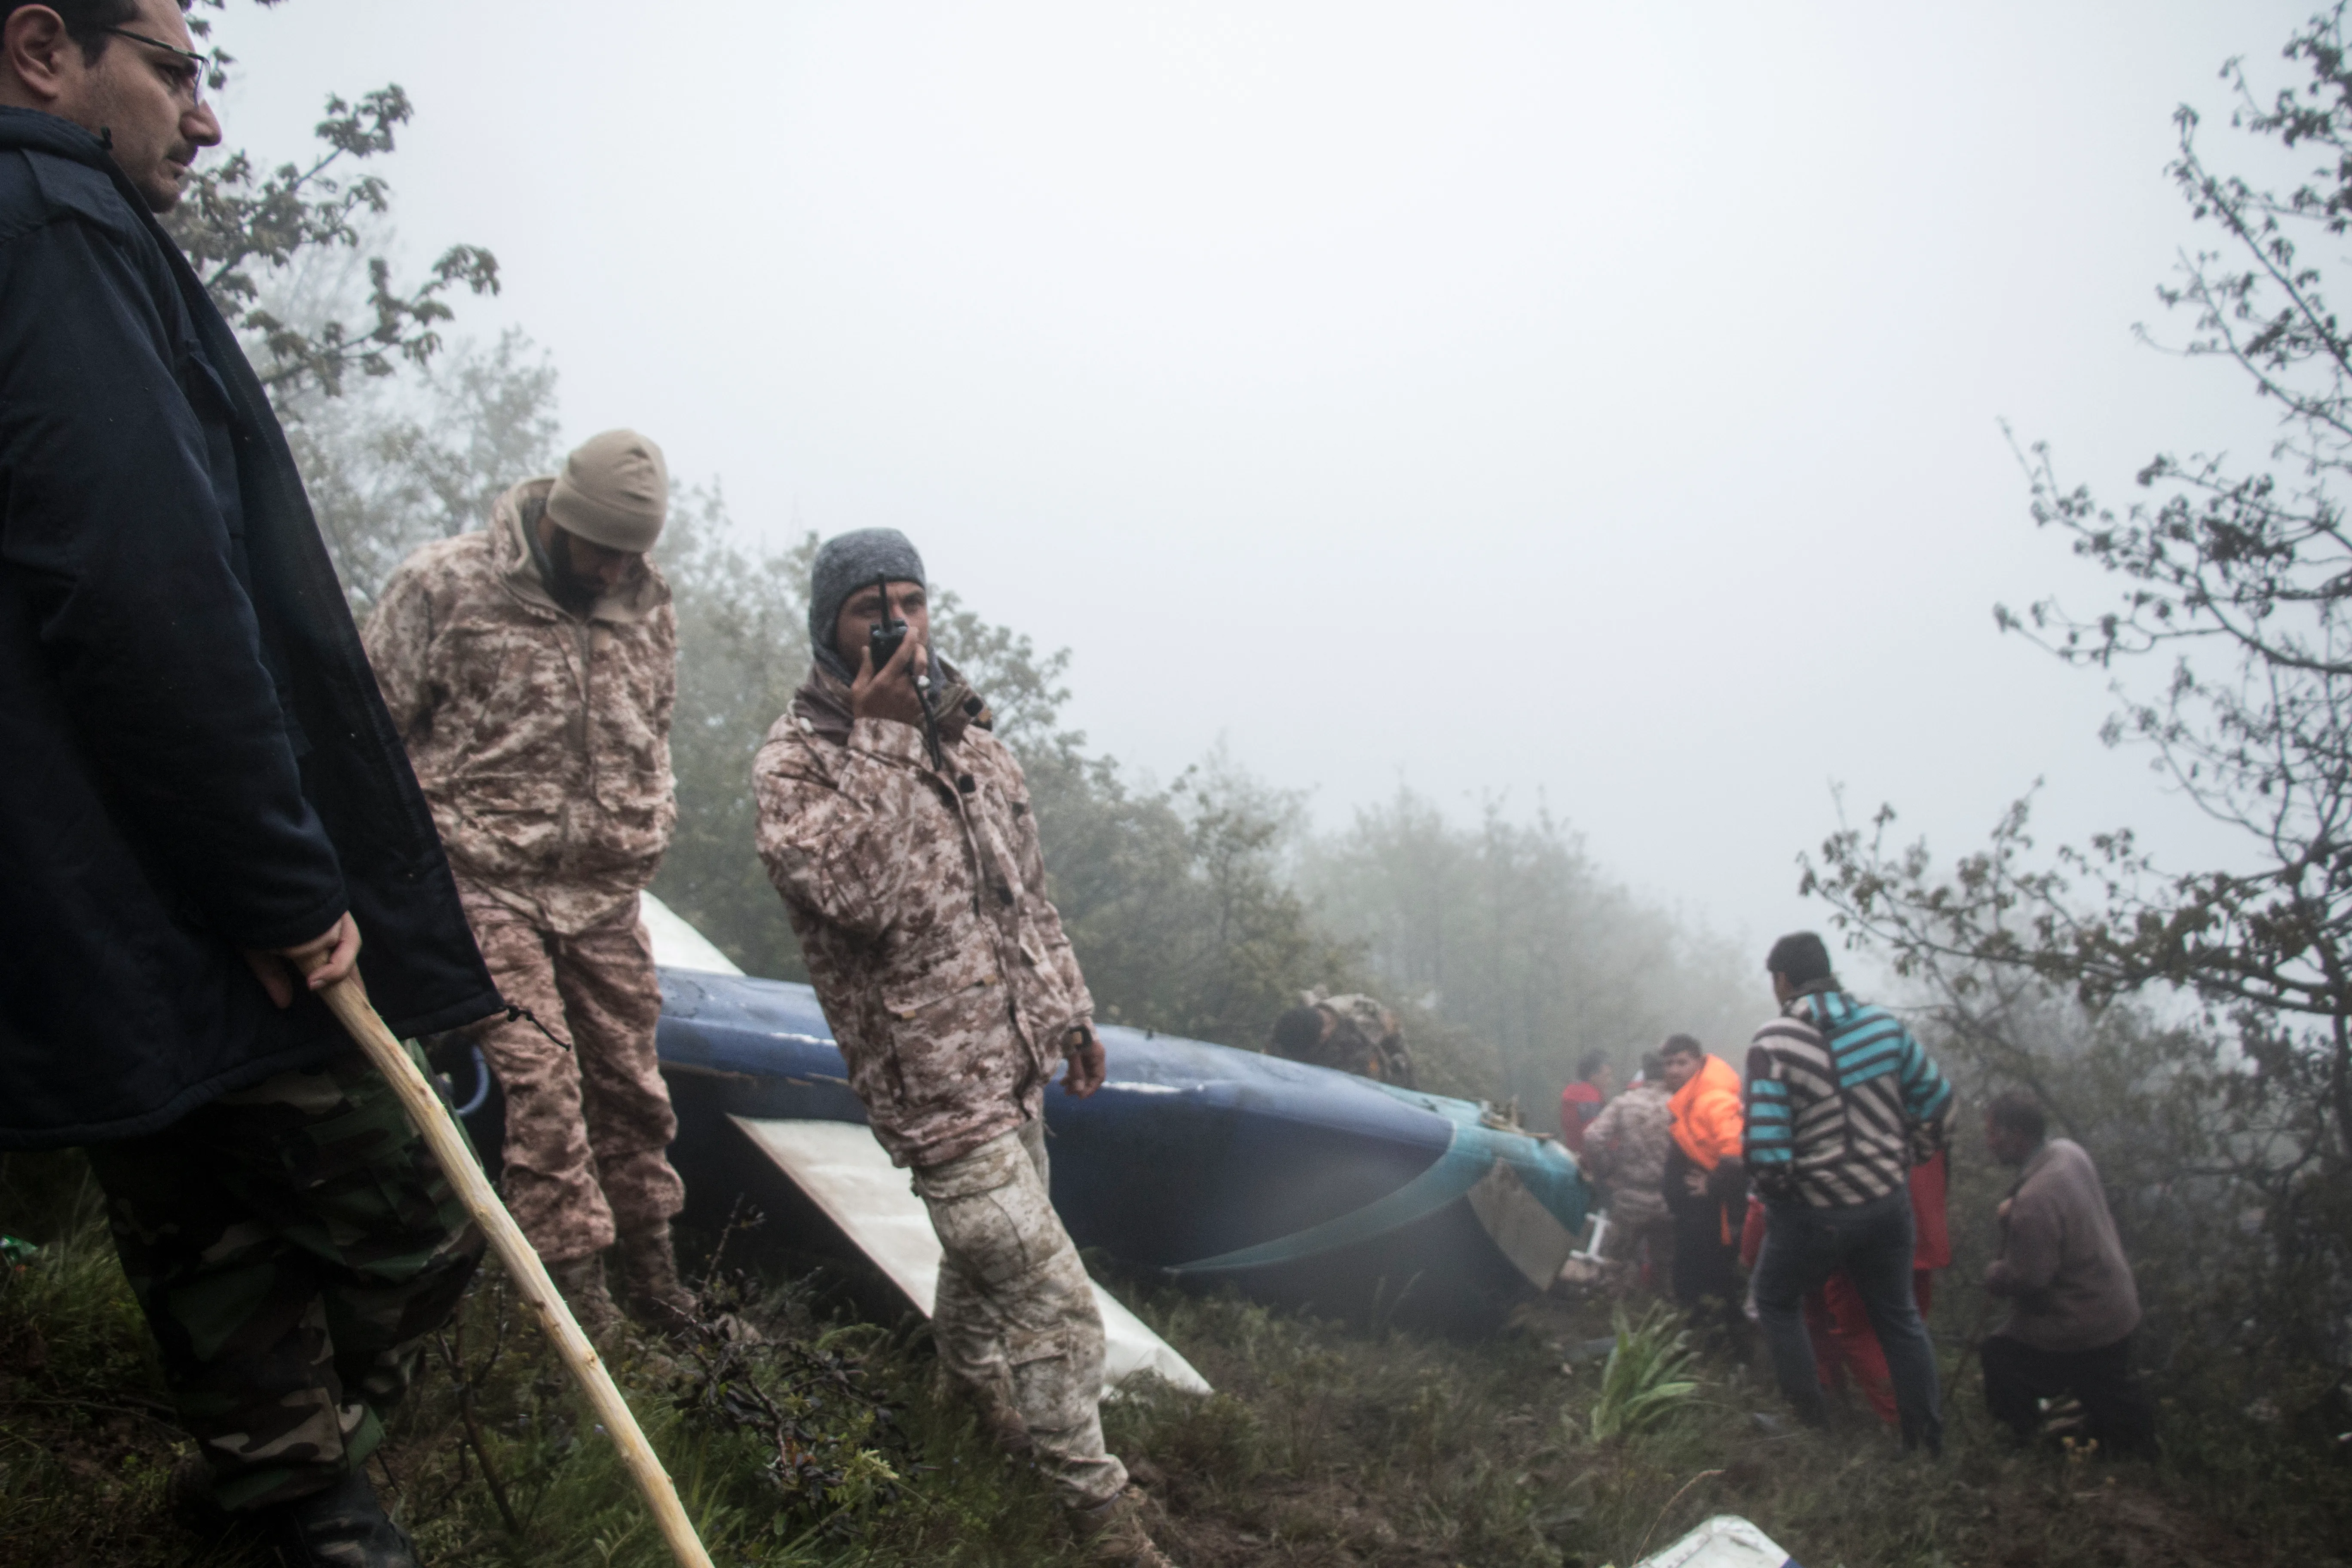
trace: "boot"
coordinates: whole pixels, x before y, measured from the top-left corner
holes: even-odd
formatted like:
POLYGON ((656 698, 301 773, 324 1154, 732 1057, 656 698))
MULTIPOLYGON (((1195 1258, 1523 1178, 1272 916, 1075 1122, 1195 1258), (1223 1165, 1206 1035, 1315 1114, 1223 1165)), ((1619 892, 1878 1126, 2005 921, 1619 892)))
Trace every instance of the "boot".
POLYGON ((616 1253, 623 1308, 638 1322, 676 1340, 690 1337, 697 1317, 698 1300, 679 1282, 668 1222, 663 1221, 646 1229, 621 1234, 616 1253))
POLYGON ((285 1568, 420 1568, 410 1539, 386 1514, 364 1472, 354 1470, 323 1491, 261 1510, 261 1521, 285 1568))
POLYGON ((601 1350, 609 1350, 620 1338, 625 1325, 606 1287, 601 1256, 591 1254, 547 1265, 549 1274, 584 1334, 601 1350))
POLYGON ((1106 1568, 1174 1568, 1174 1564, 1151 1542, 1142 1520, 1149 1500, 1140 1489, 1130 1484, 1106 1503, 1074 1510, 1070 1515, 1078 1544, 1084 1552, 1082 1562, 1106 1568))

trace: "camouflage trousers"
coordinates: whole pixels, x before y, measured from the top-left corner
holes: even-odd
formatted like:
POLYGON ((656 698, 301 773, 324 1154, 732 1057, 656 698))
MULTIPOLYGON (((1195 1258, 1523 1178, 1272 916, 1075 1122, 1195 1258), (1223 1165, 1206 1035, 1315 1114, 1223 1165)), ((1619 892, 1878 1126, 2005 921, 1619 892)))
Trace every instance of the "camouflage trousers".
POLYGON ((677 1124, 655 1053, 661 999, 650 946, 633 899, 619 916, 571 937, 542 930, 526 916, 486 899, 467 898, 466 906, 481 952, 503 997, 536 1017, 496 1024, 481 1029, 478 1040, 505 1096, 503 1195, 514 1218, 546 1263, 587 1257, 612 1246, 618 1230, 639 1232, 665 1223, 684 1205, 684 1185, 665 1154, 677 1124))
POLYGON ((1658 1217, 1655 1205, 1636 1206, 1632 1219, 1621 1220, 1612 1205, 1604 1254, 1609 1260, 1634 1267, 1641 1283, 1662 1296, 1669 1290, 1674 1268, 1675 1226, 1672 1217, 1658 1217))
POLYGON ((215 1496, 228 1509, 259 1507, 319 1490, 359 1465, 383 1438, 382 1414, 404 1393, 416 1365, 419 1338, 447 1321, 471 1278, 484 1245, 438 1165, 411 1130, 392 1088, 357 1053, 312 1071, 287 1073, 208 1103, 156 1134, 89 1147, 123 1268, 158 1342, 163 1372, 182 1418, 213 1470, 215 1496))
POLYGON ((1034 1119, 964 1156, 914 1171, 914 1191, 925 1200, 943 1250, 933 1315, 933 1336, 944 1368, 983 1397, 1016 1409, 1029 1431, 1034 1460, 1069 1507, 1091 1507, 1118 1495, 1128 1478, 1122 1463, 1106 1451, 1098 1411, 1104 1373, 1105 1335, 1091 1281, 1050 1201, 1043 1125, 1034 1119))

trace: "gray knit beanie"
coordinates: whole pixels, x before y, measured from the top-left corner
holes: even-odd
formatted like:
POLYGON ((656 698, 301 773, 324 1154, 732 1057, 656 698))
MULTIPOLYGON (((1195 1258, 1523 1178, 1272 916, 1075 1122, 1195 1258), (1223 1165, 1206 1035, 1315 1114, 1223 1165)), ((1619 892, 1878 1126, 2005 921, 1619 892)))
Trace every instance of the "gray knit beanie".
POLYGON ((846 680, 853 672, 845 668, 834 647, 834 636, 842 605, 857 590, 880 579, 927 585, 922 559, 909 541, 896 529, 876 528, 845 532, 822 543, 812 569, 808 627, 814 657, 824 668, 846 680))
POLYGON ((562 530, 607 549, 640 553, 652 550, 666 520, 668 499, 668 479, 663 454, 655 443, 632 430, 615 429, 594 436, 569 455, 548 497, 545 512, 562 530))

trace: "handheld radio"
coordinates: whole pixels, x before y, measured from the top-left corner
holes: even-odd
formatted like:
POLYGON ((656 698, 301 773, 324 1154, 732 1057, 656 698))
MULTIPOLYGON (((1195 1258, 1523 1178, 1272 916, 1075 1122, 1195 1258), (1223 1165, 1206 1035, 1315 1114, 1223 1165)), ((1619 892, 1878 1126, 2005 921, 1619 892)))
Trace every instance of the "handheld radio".
MULTIPOLYGON (((887 585, 887 575, 878 577, 876 585, 881 600, 880 620, 869 629, 868 649, 873 669, 877 675, 904 643, 910 628, 906 621, 892 617, 887 585)), ((922 712, 922 726, 928 752, 935 769, 944 768, 936 718, 931 706, 932 683, 928 668, 911 678, 922 712)))
POLYGON ((880 620, 869 629, 869 650, 873 670, 878 674, 904 643, 908 628, 906 621, 892 618, 887 576, 878 578, 876 585, 881 600, 880 620))

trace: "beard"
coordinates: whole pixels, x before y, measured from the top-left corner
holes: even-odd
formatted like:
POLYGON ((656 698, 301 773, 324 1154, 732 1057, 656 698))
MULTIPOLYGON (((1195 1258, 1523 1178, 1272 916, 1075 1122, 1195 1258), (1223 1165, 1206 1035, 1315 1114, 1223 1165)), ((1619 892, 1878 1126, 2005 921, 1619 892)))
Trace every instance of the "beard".
POLYGON ((536 573, 555 604, 565 612, 585 619, 604 591, 603 583, 594 576, 578 572, 572 565, 571 536, 559 526, 549 523, 550 540, 542 541, 540 528, 544 516, 543 504, 527 507, 521 531, 536 573))
POLYGON ((569 540, 559 530, 557 547, 548 552, 547 587, 551 595, 566 612, 585 617, 604 592, 604 584, 596 576, 578 573, 572 564, 569 540))

